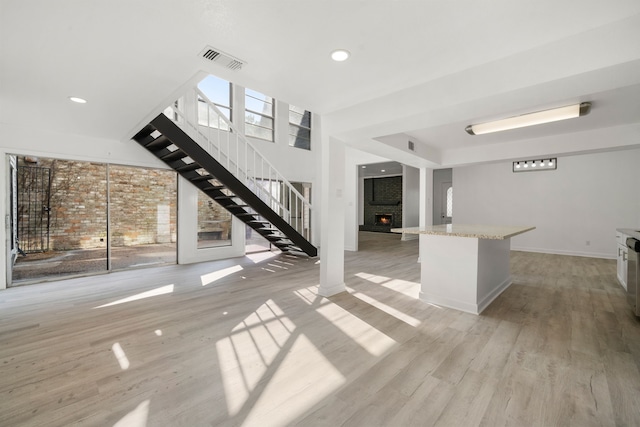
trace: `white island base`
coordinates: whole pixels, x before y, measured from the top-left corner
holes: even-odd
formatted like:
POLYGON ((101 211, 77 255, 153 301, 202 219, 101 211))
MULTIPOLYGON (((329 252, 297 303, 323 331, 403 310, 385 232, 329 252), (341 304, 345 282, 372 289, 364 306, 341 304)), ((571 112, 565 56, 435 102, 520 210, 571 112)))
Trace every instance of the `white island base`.
POLYGON ((426 302, 475 314, 479 314, 501 293, 511 285, 509 258, 510 254, 510 237, 534 229, 535 227, 456 226, 451 225, 444 225, 421 228, 410 228, 393 230, 420 235, 419 248, 421 267, 421 286, 420 299, 426 302))

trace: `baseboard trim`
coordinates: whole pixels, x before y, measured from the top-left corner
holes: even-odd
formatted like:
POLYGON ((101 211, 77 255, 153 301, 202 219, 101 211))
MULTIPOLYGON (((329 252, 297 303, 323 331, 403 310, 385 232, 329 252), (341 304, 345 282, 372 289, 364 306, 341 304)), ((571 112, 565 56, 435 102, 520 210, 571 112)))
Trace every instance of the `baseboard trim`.
POLYGON ((477 305, 468 303, 458 300, 456 300, 427 293, 421 291, 419 294, 419 299, 427 303, 443 307, 454 309, 476 315, 479 314, 477 305))
POLYGON ((549 254, 560 255, 575 256, 592 258, 607 259, 616 259, 615 254, 601 253, 583 252, 575 251, 557 250, 537 248, 520 247, 512 246, 511 249, 513 251, 517 251, 549 254))
POLYGON ((325 297, 329 297, 347 291, 346 286, 344 282, 328 286, 324 286, 321 284, 318 289, 318 295, 325 297))
POLYGON ((478 314, 485 310, 497 297, 509 287, 512 283, 511 277, 506 278, 499 286, 495 288, 480 301, 478 305, 478 314))

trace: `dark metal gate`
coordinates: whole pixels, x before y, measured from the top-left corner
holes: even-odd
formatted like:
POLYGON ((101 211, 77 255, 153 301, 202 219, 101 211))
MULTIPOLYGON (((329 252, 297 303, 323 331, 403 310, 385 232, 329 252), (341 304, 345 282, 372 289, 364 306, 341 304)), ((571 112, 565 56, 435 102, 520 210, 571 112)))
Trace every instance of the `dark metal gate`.
POLYGON ((50 208, 51 184, 51 168, 19 165, 17 169, 17 222, 19 249, 25 253, 49 251, 50 208))

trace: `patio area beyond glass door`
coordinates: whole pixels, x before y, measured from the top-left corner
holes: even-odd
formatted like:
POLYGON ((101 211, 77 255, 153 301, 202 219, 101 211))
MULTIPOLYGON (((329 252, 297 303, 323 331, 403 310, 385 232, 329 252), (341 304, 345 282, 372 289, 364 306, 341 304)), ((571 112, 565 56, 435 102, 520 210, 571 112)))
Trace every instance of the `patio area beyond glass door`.
POLYGON ((8 262, 12 273, 7 277, 12 285, 54 279, 62 277, 97 273, 109 270, 149 266, 176 262, 177 192, 177 174, 173 171, 120 166, 97 163, 15 155, 8 158, 16 167, 10 178, 12 191, 11 223, 16 235, 17 250, 8 262))
POLYGON ((176 199, 177 179, 175 171, 109 165, 109 178, 110 268, 114 270, 135 267, 151 266, 176 262, 176 199))
POLYGON ((106 164, 39 158, 28 156, 15 156, 17 160, 17 208, 14 213, 17 228, 18 255, 13 265, 11 279, 13 284, 27 281, 98 272, 107 270, 107 185, 106 164))

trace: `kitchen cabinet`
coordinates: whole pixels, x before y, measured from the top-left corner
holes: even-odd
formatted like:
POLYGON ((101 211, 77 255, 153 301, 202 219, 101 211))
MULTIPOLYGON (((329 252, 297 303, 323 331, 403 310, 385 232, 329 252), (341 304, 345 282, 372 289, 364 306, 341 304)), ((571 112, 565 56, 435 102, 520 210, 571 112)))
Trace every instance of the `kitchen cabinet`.
POLYGON ((619 282, 626 291, 627 288, 627 264, 628 252, 626 244, 627 235, 619 231, 616 232, 617 248, 617 278, 619 282))

